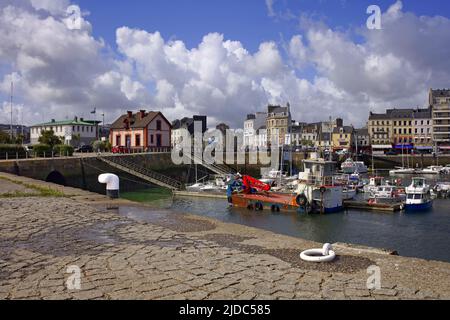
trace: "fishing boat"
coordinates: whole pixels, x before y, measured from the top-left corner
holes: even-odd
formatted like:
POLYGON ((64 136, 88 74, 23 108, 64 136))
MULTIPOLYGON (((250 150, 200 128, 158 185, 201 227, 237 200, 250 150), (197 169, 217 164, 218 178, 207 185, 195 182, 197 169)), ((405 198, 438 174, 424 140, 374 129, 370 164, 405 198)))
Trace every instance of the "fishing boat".
POLYGON ((368 172, 368 169, 364 162, 360 161, 354 161, 353 159, 349 158, 344 162, 342 163, 341 168, 344 173, 349 174, 357 173, 364 174, 368 172))
POLYGON ((384 184, 384 178, 382 177, 378 177, 378 176, 376 177, 371 177, 368 184, 364 185, 363 190, 364 193, 371 194, 375 192, 378 188, 384 184))
POLYGON ((298 187, 296 191, 296 202, 299 206, 301 211, 308 212, 329 213, 338 212, 343 210, 343 185, 339 183, 336 183, 333 177, 335 173, 336 162, 332 161, 327 161, 321 158, 318 158, 318 154, 312 154, 310 159, 303 161, 304 165, 304 171, 299 174, 299 180, 298 187))
POLYGON ((350 200, 355 198, 357 193, 357 189, 353 187, 349 186, 344 186, 342 192, 343 200, 350 200))
POLYGON ((426 184, 426 179, 422 178, 417 178, 413 178, 411 185, 406 188, 406 193, 407 197, 405 207, 406 211, 421 211, 431 209, 433 204, 433 200, 431 194, 431 190, 430 186, 426 184))

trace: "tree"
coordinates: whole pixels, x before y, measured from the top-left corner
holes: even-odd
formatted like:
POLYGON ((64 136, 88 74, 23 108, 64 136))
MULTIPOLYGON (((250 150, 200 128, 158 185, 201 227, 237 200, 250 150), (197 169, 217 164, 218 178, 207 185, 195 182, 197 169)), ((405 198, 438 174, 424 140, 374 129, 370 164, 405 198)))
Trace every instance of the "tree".
POLYGON ((53 130, 46 130, 48 131, 43 131, 42 130, 41 135, 38 140, 41 144, 43 144, 51 146, 52 148, 56 145, 58 145, 62 144, 61 139, 55 135, 53 130))
POLYGON ((78 134, 73 134, 72 137, 73 145, 75 146, 79 146, 81 140, 81 136, 78 132, 78 134))
POLYGON ((5 132, 0 130, 0 144, 10 144, 11 142, 10 135, 5 132))

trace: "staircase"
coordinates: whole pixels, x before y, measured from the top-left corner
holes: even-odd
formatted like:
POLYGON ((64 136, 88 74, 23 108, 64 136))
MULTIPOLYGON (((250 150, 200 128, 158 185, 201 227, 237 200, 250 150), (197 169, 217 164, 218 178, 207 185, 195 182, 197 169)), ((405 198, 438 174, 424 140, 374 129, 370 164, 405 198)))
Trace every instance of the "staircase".
POLYGON ((146 181, 164 188, 170 189, 173 191, 178 191, 182 190, 183 186, 181 182, 138 165, 132 161, 126 160, 121 157, 117 156, 112 156, 110 157, 98 157, 97 159, 113 167, 146 181))
POLYGON ((195 154, 186 154, 187 159, 188 158, 195 163, 197 163, 218 175, 224 175, 233 174, 237 172, 226 164, 220 164, 222 165, 216 164, 209 164, 205 162, 200 158, 195 156, 195 154))

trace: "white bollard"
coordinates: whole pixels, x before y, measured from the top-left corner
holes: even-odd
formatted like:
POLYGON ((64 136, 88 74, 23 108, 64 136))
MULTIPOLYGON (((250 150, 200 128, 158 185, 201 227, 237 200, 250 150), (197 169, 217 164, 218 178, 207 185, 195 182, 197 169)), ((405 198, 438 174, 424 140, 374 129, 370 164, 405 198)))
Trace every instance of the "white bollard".
POLYGON ((115 199, 119 198, 119 194, 120 184, 119 178, 117 175, 106 173, 108 174, 103 174, 99 175, 98 179, 99 183, 106 184, 106 186, 107 196, 111 198, 111 199, 115 199))

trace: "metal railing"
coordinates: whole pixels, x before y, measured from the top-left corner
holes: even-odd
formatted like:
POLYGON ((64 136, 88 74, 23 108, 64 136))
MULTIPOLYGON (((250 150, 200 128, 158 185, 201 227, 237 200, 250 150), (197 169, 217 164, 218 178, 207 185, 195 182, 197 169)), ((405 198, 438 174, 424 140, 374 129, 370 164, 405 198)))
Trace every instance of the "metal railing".
POLYGON ((131 161, 115 156, 117 157, 98 157, 98 159, 116 168, 143 179, 151 182, 160 186, 168 188, 174 190, 180 190, 183 188, 183 184, 179 181, 154 171, 152 171, 131 161))

